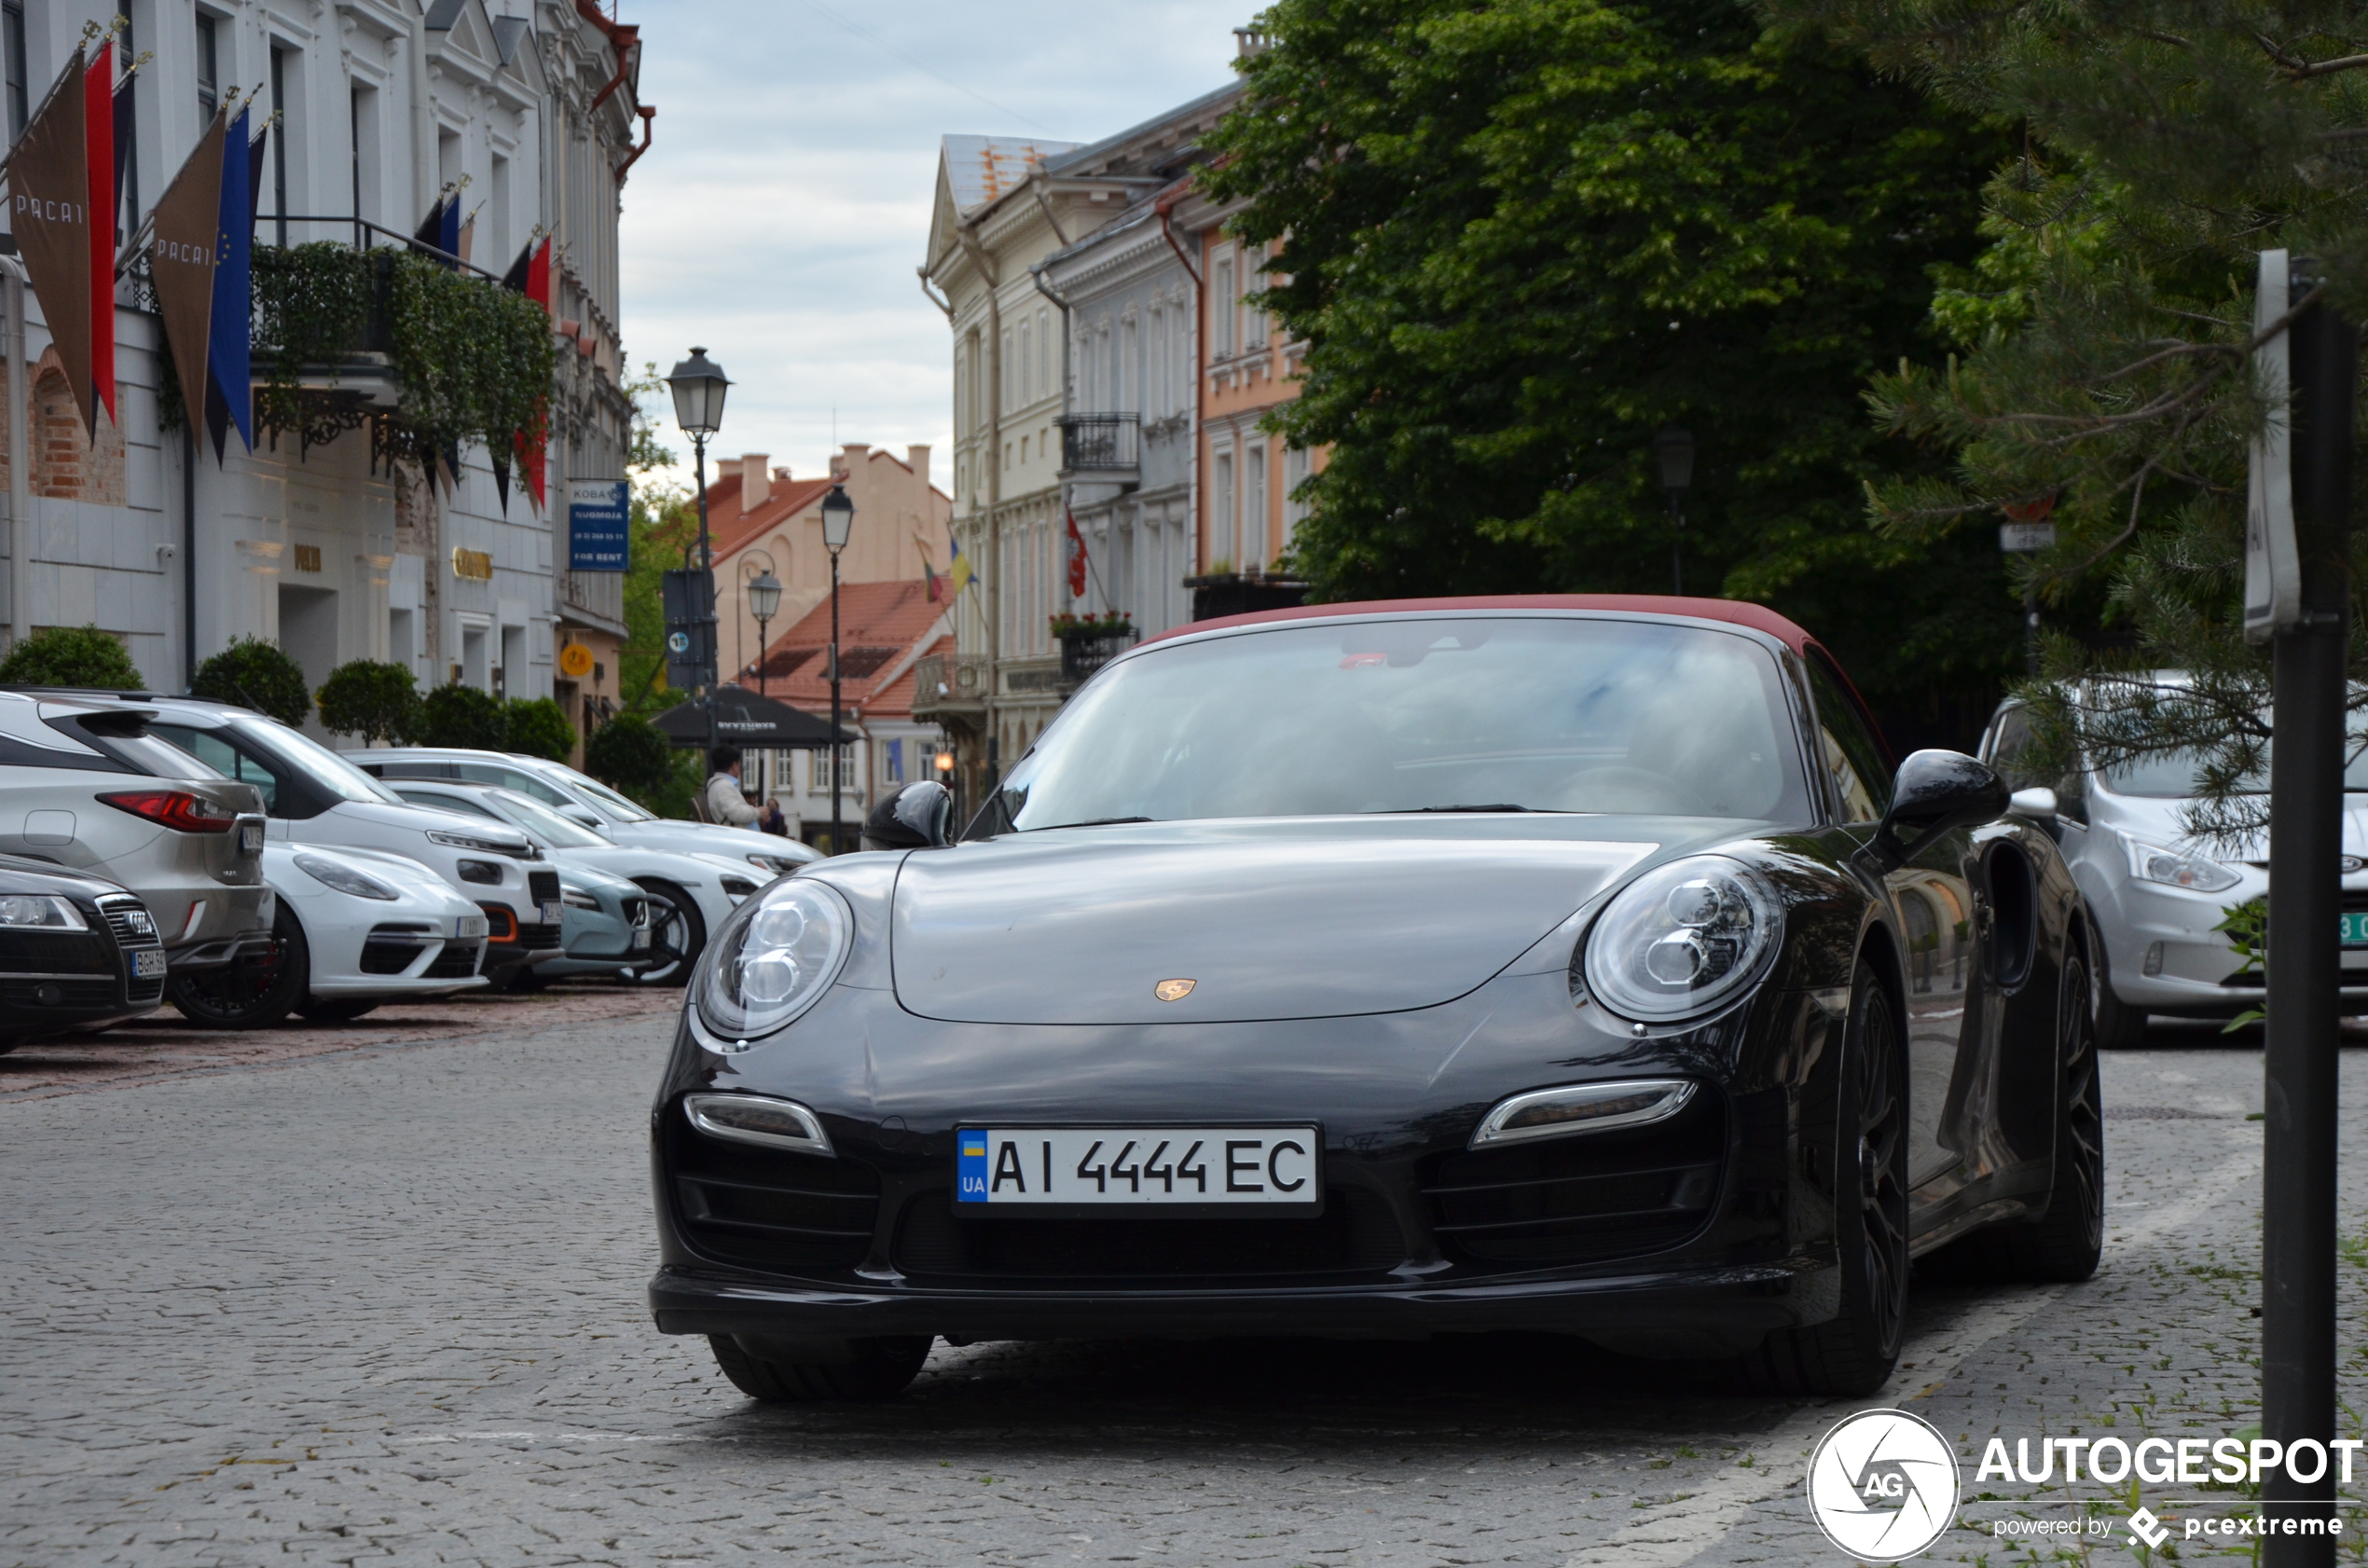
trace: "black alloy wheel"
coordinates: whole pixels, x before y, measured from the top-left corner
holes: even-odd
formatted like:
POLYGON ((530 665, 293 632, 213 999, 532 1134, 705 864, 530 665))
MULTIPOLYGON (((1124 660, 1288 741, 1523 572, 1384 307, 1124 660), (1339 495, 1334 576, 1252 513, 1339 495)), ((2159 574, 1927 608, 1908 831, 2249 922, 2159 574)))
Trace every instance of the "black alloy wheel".
MULTIPOLYGON (((902 1336, 847 1340, 833 1344, 834 1355, 825 1361, 773 1359, 761 1353, 775 1348, 761 1337, 709 1336, 719 1367, 732 1383, 749 1396, 767 1403, 867 1402, 888 1398, 908 1387, 926 1361, 934 1342, 933 1336, 902 1336)), ((813 1342, 800 1341, 797 1354, 813 1354, 813 1342)))
POLYGON ((270 942, 261 954, 251 953, 228 965, 168 977, 165 997, 192 1023, 205 1028, 247 1029, 265 1027, 282 1021, 306 996, 309 983, 309 948, 299 925, 283 900, 277 906, 270 942))
POLYGON ((1879 1388, 1895 1367, 1902 1339, 1910 1265, 1907 1231, 1907 1112, 1896 1012, 1889 992, 1863 968, 1853 986, 1841 1066, 1842 1084, 1835 1124, 1836 1225, 1840 1280, 1840 1311, 1828 1322, 1774 1331, 1741 1362, 1744 1381, 1756 1391, 1790 1395, 1865 1396, 1879 1388))
POLYGON ((381 1005, 381 998, 329 998, 309 997, 295 1009, 302 1017, 318 1024, 328 1024, 351 1022, 367 1014, 381 1005))
POLYGON ((652 942, 648 965, 626 975, 629 984, 680 986, 686 983, 707 942, 707 931, 701 911, 688 893, 677 885, 658 878, 642 878, 636 881, 644 892, 672 907, 663 916, 654 909, 652 914, 652 942))

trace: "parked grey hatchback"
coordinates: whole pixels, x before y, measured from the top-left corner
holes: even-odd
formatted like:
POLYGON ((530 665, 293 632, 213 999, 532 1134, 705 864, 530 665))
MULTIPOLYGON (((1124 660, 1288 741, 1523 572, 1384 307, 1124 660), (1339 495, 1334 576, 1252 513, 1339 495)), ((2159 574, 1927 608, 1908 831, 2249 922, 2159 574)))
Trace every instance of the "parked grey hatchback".
POLYGON ((220 967, 269 947, 275 901, 261 869, 265 822, 261 794, 145 732, 155 710, 129 704, 100 706, 33 693, 0 692, 0 852, 105 877, 128 887, 153 915, 171 969, 182 972, 220 967))

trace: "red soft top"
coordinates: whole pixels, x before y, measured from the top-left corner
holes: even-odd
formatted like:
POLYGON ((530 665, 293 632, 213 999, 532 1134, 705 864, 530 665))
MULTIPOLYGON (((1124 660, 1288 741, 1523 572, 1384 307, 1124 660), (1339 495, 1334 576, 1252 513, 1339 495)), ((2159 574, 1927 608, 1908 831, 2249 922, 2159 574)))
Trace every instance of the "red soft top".
POLYGON ((1812 640, 1802 627, 1766 607, 1746 601, 1672 596, 1599 594, 1595 595, 1504 595, 1329 603, 1259 612, 1189 623, 1144 640, 1148 643, 1215 629, 1361 614, 1475 611, 1584 611, 1642 612, 1725 622, 1748 626, 1775 638, 1798 653, 1812 640))

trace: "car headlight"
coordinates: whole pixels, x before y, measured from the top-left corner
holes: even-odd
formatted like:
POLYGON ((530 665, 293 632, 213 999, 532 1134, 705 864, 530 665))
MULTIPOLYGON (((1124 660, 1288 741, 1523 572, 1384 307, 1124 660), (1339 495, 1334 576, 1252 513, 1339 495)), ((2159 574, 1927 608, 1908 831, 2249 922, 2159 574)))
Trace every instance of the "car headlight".
POLYGON ((2155 846, 2125 834, 2123 838, 2129 859, 2130 873, 2134 878, 2200 893, 2217 893, 2232 887, 2241 880, 2239 874, 2221 863, 2204 857, 2155 846))
POLYGON ((365 899, 391 901, 398 898, 396 891, 353 869, 324 858, 308 854, 299 854, 294 857, 296 865, 315 880, 339 892, 365 899))
POLYGON ((15 930, 32 929, 68 932, 88 930, 89 927, 76 906, 66 897, 52 895, 0 895, 0 928, 15 930))
POLYGON ((695 1002, 705 1024, 716 1033, 737 1040, 776 1032, 805 1011, 833 982, 852 945, 854 917, 840 895, 819 881, 800 878, 778 884, 761 898, 743 905, 702 962, 695 1002))
POLYGON ((720 878, 721 888, 735 905, 756 892, 757 884, 748 878, 728 873, 720 878))
POLYGON ((482 837, 453 832, 432 830, 424 834, 430 842, 449 847, 499 855, 515 859, 535 860, 540 858, 539 848, 531 845, 482 837))
POLYGON ((748 862, 774 875, 785 874, 797 869, 801 862, 793 858, 752 852, 745 856, 748 862))
POLYGON ((579 909, 598 912, 600 907, 597 899, 591 894, 573 887, 566 887, 562 893, 562 902, 568 906, 579 909))
POLYGON ((1766 972, 1781 942, 1783 905, 1765 877, 1748 865, 1724 856, 1705 855, 1673 861, 1648 872, 1618 894, 1589 932, 1583 953, 1583 974, 1589 989, 1612 1010, 1632 1019, 1664 1021, 1695 1016, 1732 1000, 1766 972))

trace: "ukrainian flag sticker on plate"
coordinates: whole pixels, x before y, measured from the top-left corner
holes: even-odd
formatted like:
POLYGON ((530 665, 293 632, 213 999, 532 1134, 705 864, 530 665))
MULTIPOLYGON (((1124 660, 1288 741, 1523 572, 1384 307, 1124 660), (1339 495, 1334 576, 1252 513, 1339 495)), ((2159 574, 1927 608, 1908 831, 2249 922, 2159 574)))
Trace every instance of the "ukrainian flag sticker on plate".
POLYGON ((957 1179, 959 1200, 967 1202, 981 1202, 986 1200, 988 1190, 988 1135, 984 1131, 966 1129, 958 1134, 957 1179))

